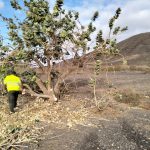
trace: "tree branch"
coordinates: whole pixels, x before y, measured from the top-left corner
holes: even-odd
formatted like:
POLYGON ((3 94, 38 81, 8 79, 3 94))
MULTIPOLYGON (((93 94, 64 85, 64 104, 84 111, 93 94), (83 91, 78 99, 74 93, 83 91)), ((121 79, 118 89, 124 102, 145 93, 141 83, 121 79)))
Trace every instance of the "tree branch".
POLYGON ((36 94, 30 87, 29 85, 25 84, 22 85, 25 87, 29 90, 29 92, 31 95, 36 94))
POLYGON ((48 59, 47 73, 47 83, 48 81, 47 89, 49 93, 51 90, 51 79, 50 75, 51 69, 50 60, 48 59))
POLYGON ((39 58, 34 58, 34 60, 38 65, 43 72, 44 70, 44 65, 37 59, 39 58))
POLYGON ((40 88, 44 94, 48 94, 48 91, 44 84, 41 80, 42 79, 40 79, 36 77, 36 82, 37 84, 40 88))
POLYGON ((25 84, 22 85, 28 89, 28 91, 25 91, 28 93, 32 96, 44 98, 55 99, 55 97, 52 93, 51 95, 45 94, 38 94, 33 91, 30 87, 29 85, 25 84))

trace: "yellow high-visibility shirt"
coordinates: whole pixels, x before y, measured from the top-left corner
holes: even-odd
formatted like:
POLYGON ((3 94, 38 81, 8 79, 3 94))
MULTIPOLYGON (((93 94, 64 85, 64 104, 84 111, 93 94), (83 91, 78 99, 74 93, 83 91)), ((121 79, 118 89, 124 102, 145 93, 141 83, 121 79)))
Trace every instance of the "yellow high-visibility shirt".
POLYGON ((5 77, 4 80, 4 84, 6 85, 8 93, 10 91, 20 91, 21 89, 21 79, 18 77, 14 75, 9 75, 5 77))

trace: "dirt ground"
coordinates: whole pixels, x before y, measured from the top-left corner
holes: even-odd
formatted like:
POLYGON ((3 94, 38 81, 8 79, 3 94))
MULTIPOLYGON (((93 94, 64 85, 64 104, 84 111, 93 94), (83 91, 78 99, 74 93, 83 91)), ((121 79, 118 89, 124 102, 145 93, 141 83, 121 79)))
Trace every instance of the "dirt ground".
POLYGON ((118 88, 122 88, 126 89, 127 88, 135 90, 138 94, 139 93, 147 95, 150 95, 150 74, 148 73, 138 71, 134 72, 126 71, 128 72, 121 72, 109 73, 108 77, 110 78, 110 82, 112 83, 114 87, 118 88))
MULTIPOLYGON (((70 119, 68 118, 64 118, 63 114, 70 114, 66 117, 72 116, 71 112, 74 112, 74 120, 78 120, 76 113, 80 112, 83 108, 87 113, 85 118, 83 122, 76 122, 73 126, 69 124, 63 127, 57 122, 50 123, 46 122, 39 122, 38 125, 44 127, 41 133, 37 143, 33 143, 27 144, 27 147, 21 149, 24 150, 117 150, 149 150, 150 148, 150 108, 150 74, 143 72, 137 72, 121 71, 119 72, 108 72, 108 74, 104 73, 100 74, 97 78, 96 93, 97 98, 98 106, 102 106, 103 110, 99 110, 95 105, 95 101, 93 99, 93 88, 90 86, 89 81, 93 76, 90 72, 85 75, 81 73, 76 74, 72 74, 66 81, 68 88, 70 89, 59 102, 50 107, 55 107, 59 106, 59 109, 54 110, 58 119, 63 120, 66 122, 70 119), (125 91, 127 90, 139 94, 140 96, 139 101, 141 102, 136 107, 132 107, 128 104, 120 102, 115 101, 113 98, 113 93, 116 93, 116 91, 125 91), (102 100, 102 96, 104 96, 105 101, 102 100), (60 116, 59 110, 63 112, 60 116), (66 109, 66 111, 62 111, 62 109, 66 109)), ((22 102, 19 108, 23 108, 22 106, 22 102)), ((27 104, 30 101, 26 101, 27 104)))
MULTIPOLYGON (((132 90, 137 93, 146 95, 150 95, 150 73, 147 73, 139 71, 118 71, 114 72, 108 72, 107 74, 105 73, 100 74, 97 78, 97 82, 96 89, 98 91, 100 91, 112 88, 119 89, 128 89, 132 90)), ((86 74, 87 75, 78 73, 80 74, 70 76, 69 80, 70 86, 72 89, 72 91, 71 91, 74 96, 79 97, 83 95, 83 97, 90 98, 92 97, 92 89, 89 84, 90 80, 93 76, 90 72, 86 74)), ((98 92, 97 93, 98 95, 98 92)))
POLYGON ((98 111, 97 107, 93 106, 94 102, 91 103, 93 97, 93 93, 92 89, 89 85, 89 81, 92 76, 90 73, 85 75, 81 74, 73 75, 66 81, 71 89, 68 94, 67 93, 60 103, 65 107, 68 107, 73 110, 77 109, 82 105, 88 109, 89 113, 85 124, 79 124, 72 128, 67 127, 62 129, 55 124, 47 127, 43 132, 44 140, 40 140, 38 145, 30 145, 27 149, 32 149, 43 150, 47 149, 52 150, 112 150, 120 149, 118 150, 150 150, 150 130, 149 126, 150 122, 150 96, 150 75, 143 72, 127 72, 110 72, 106 75, 105 73, 101 74, 97 79, 97 88, 96 90, 98 99, 102 93, 106 93, 106 91, 121 90, 127 90, 132 91, 137 93, 142 96, 139 103, 143 102, 147 109, 143 109, 139 106, 135 107, 130 107, 128 104, 118 103, 114 101, 110 101, 109 105, 102 111, 98 111))

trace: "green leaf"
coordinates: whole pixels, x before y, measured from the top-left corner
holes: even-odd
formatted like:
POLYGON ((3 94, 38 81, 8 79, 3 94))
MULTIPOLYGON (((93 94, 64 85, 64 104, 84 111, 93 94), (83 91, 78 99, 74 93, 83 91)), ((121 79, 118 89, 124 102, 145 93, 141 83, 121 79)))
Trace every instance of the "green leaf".
POLYGON ((17 0, 11 0, 10 2, 12 7, 17 10, 21 10, 22 9, 20 5, 19 5, 17 0))
POLYGON ((100 12, 96 11, 93 16, 92 19, 92 21, 94 21, 98 18, 99 14, 99 13, 100 12))

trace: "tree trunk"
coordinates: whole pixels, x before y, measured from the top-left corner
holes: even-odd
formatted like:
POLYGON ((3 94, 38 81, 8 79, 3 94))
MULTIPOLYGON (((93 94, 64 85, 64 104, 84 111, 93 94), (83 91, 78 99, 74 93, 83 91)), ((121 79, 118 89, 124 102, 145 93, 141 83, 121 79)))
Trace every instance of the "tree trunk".
POLYGON ((55 85, 54 89, 54 93, 58 100, 59 98, 60 100, 61 93, 60 92, 60 88, 62 84, 63 80, 65 80, 66 76, 67 76, 75 70, 77 68, 71 68, 65 72, 61 75, 59 77, 55 85))

